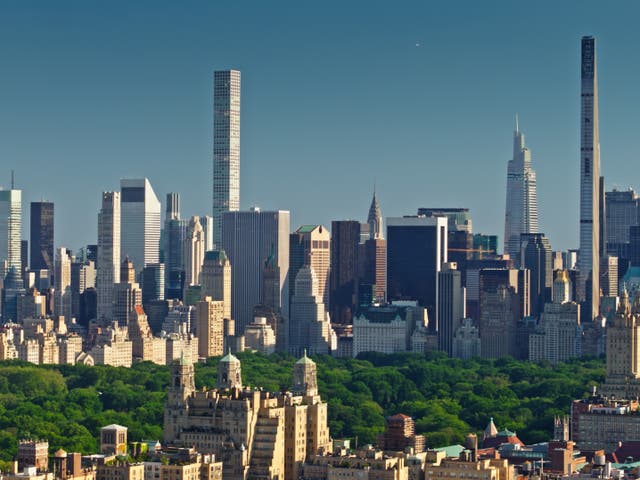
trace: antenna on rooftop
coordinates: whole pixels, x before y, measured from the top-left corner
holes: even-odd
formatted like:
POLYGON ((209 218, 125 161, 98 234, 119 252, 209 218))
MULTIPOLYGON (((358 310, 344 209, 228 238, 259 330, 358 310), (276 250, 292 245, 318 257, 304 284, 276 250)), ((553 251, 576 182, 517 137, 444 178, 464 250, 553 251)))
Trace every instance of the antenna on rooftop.
POLYGON ((14 171, 12 168, 11 173, 11 190, 15 189, 14 188, 14 171))

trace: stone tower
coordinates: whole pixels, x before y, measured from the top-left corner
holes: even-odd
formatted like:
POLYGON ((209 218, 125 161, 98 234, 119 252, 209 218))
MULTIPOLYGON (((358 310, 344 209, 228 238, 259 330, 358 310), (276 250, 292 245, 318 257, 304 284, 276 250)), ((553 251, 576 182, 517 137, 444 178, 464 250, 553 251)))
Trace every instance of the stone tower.
POLYGON ((170 372, 171 376, 164 416, 164 439, 176 438, 178 425, 177 418, 187 412, 188 398, 195 392, 194 369, 192 362, 185 361, 184 352, 179 361, 174 361, 170 367, 170 372))
POLYGON ((570 439, 569 432, 569 416, 565 415, 566 416, 554 416, 554 440, 567 441, 570 439))
POLYGON ((230 352, 222 358, 219 363, 218 368, 217 389, 228 389, 235 388, 242 389, 241 370, 241 361, 230 352))
POLYGON ((315 362, 308 357, 305 349, 303 357, 298 360, 294 365, 293 370, 293 384, 291 389, 293 393, 300 394, 304 396, 318 396, 317 375, 317 368, 315 362))

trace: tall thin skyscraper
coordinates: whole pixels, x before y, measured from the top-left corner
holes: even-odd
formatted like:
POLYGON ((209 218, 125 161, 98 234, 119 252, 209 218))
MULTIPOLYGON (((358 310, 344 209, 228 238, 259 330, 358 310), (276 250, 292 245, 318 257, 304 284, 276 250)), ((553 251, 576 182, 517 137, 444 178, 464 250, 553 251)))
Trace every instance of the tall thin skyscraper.
POLYGON ((513 151, 513 159, 508 162, 507 186, 505 216, 504 252, 509 254, 511 258, 517 259, 520 252, 520 234, 525 233, 538 233, 538 220, 536 174, 531 165, 531 152, 525 145, 524 135, 519 129, 517 115, 516 117, 513 151))
POLYGON ((22 190, 11 189, 9 190, 0 190, 0 274, 4 277, 13 266, 19 279, 22 279, 21 270, 21 244, 22 222, 22 213, 21 206, 22 190), (6 270, 2 269, 6 261, 6 270))
POLYGON ((341 221, 332 221, 331 230, 329 286, 330 290, 329 297, 331 319, 332 323, 351 324, 357 310, 358 264, 358 255, 361 233, 361 223, 355 220, 343 220, 341 221))
POLYGON ((102 206, 98 216, 98 257, 96 277, 97 303, 97 317, 103 324, 112 320, 113 313, 114 285, 120 281, 120 237, 121 205, 119 192, 102 192, 102 206))
POLYGON ((54 278, 55 282, 54 299, 54 314, 57 316, 64 316, 66 320, 70 320, 71 316, 72 299, 71 280, 71 267, 72 261, 69 250, 63 247, 59 247, 56 252, 54 278))
POLYGON ((164 229, 164 250, 165 278, 164 282, 165 288, 165 297, 168 299, 181 299, 184 282, 184 245, 188 224, 188 220, 180 218, 180 197, 178 193, 168 193, 166 197, 166 205, 164 229))
POLYGON ((222 214, 231 211, 238 211, 240 207, 240 97, 241 75, 237 70, 214 71, 214 113, 213 168, 213 229, 215 248, 221 248, 222 234, 222 214))
POLYGON ((598 100, 595 37, 585 36, 582 40, 581 65, 581 112, 580 165, 580 252, 578 260, 578 268, 580 272, 578 291, 581 300, 590 299, 587 315, 592 319, 599 314, 600 277, 599 273, 600 237, 600 162, 599 139, 598 100), (590 287, 587 293, 587 282, 590 278, 590 287))
POLYGON ((46 269, 52 272, 54 264, 54 204, 51 202, 31 202, 30 211, 30 267, 31 271, 46 269))
POLYGON ((121 241, 120 252, 122 261, 127 257, 133 262, 137 274, 147 265, 151 263, 159 263, 159 248, 161 224, 161 205, 148 179, 121 179, 121 241))

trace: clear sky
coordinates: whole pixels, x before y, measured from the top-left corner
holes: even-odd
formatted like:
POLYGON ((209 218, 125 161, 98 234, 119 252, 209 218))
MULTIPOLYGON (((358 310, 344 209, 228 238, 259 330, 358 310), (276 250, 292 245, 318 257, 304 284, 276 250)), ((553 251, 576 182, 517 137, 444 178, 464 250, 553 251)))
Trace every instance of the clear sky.
POLYGON ((307 223, 329 224, 332 219, 365 219, 375 180, 383 217, 415 213, 418 207, 455 206, 471 208, 475 232, 497 233, 502 243, 507 162, 511 157, 514 116, 517 111, 537 173, 541 230, 549 235, 553 249, 577 248, 578 228, 579 49, 581 35, 596 35, 599 76, 601 159, 607 187, 640 187, 637 153, 640 63, 639 2, 590 1, 321 1, 53 1, 4 0, 0 5, 0 185, 9 186, 10 170, 15 168, 17 187, 24 190, 24 238, 28 238, 28 202, 44 198, 56 203, 56 244, 76 249, 95 240, 100 191, 119 189, 119 178, 148 176, 163 205, 166 192, 181 192, 183 215, 210 214, 212 162, 212 71, 236 67, 242 71, 241 156, 241 205, 292 210, 292 228, 307 223))

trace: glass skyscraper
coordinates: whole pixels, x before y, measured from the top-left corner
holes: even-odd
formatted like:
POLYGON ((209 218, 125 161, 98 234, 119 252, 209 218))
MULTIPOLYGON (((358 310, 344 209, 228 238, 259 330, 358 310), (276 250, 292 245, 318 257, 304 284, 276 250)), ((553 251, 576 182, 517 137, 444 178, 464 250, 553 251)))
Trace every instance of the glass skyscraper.
POLYGON ((216 248, 220 248, 222 236, 222 214, 231 211, 238 211, 240 207, 240 94, 241 76, 239 71, 235 70, 214 71, 214 112, 213 159, 213 229, 214 241, 216 248))
POLYGON ((525 145, 524 135, 519 129, 517 116, 514 134, 513 159, 508 162, 505 221, 504 251, 509 254, 511 258, 515 260, 519 259, 521 234, 526 233, 538 233, 538 220, 536 174, 531 165, 531 152, 525 145))
POLYGON ((54 204, 51 202, 31 202, 30 213, 30 267, 31 271, 35 271, 43 269, 53 270, 54 266, 54 204))
POLYGON ((0 190, 0 273, 5 276, 11 267, 14 267, 18 278, 22 278, 21 271, 21 247, 22 217, 21 190, 13 189, 8 190, 0 190), (6 270, 3 269, 4 262, 6 262, 6 270))

